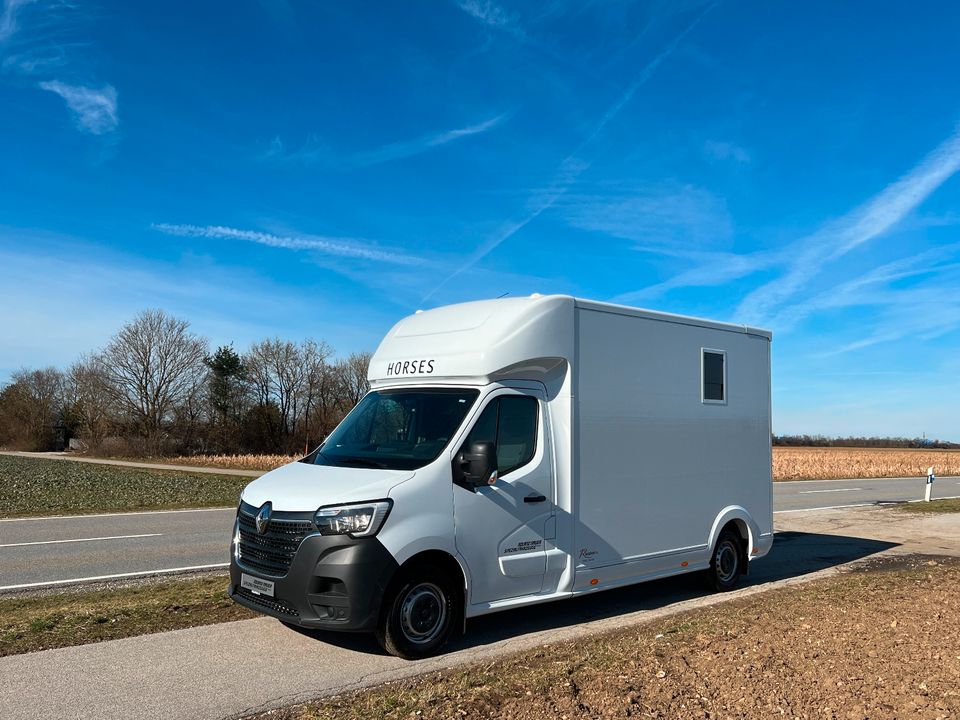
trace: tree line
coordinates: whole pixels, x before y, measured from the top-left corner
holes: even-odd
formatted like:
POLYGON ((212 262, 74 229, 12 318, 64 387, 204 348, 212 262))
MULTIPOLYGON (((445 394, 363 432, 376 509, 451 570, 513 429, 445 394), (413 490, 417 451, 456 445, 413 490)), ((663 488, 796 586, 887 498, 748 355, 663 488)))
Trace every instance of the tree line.
POLYGON ((883 437, 828 437, 820 435, 774 435, 772 439, 774 446, 793 447, 843 447, 866 448, 907 448, 930 449, 960 449, 960 444, 947 441, 918 438, 883 437))
POLYGON ((64 371, 54 367, 18 370, 0 393, 0 446, 30 450, 56 449, 68 438, 78 438, 90 451, 126 455, 147 455, 217 453, 295 453, 318 444, 366 392, 370 353, 356 353, 337 359, 331 346, 323 341, 307 340, 297 343, 277 338, 261 340, 239 354, 230 344, 212 350, 207 339, 190 331, 190 323, 160 310, 145 310, 122 327, 101 350, 85 355, 64 371))

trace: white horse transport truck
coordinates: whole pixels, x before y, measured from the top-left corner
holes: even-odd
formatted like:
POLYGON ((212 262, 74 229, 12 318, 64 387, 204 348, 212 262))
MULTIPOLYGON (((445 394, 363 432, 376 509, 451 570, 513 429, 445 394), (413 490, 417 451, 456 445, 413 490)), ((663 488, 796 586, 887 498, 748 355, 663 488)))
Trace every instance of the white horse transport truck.
POLYGON ((409 659, 435 654, 471 617, 689 572, 701 571, 717 591, 733 588, 752 560, 767 554, 773 542, 771 463, 770 333, 760 329, 560 296, 536 296, 457 304, 416 313, 394 325, 369 363, 370 391, 315 452, 253 481, 242 493, 233 537, 230 594, 238 603, 296 626, 325 630, 372 631, 387 652, 409 659))

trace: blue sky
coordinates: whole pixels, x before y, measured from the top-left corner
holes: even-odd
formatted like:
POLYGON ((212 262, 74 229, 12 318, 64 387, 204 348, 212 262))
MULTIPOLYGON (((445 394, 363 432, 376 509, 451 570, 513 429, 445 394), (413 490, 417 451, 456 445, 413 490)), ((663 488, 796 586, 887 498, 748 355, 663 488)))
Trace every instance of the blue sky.
POLYGON ((370 4, 350 2, 92 3, 0 0, 0 380, 20 366, 65 365, 103 343, 140 308, 160 307, 188 319, 215 344, 232 342, 239 348, 266 336, 325 338, 342 354, 372 348, 396 319, 417 309, 504 294, 562 293, 757 325, 774 330, 774 426, 775 432, 938 437, 960 441, 960 97, 959 8, 936 2, 554 2, 523 4, 474 0, 370 4))

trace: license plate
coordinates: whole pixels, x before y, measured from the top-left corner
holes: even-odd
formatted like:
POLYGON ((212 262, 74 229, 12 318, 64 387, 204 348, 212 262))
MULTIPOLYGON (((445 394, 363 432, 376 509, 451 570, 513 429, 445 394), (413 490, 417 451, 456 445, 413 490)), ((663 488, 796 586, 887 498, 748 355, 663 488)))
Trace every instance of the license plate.
POLYGON ((241 587, 261 595, 274 596, 274 581, 269 581, 242 573, 241 576, 241 587))

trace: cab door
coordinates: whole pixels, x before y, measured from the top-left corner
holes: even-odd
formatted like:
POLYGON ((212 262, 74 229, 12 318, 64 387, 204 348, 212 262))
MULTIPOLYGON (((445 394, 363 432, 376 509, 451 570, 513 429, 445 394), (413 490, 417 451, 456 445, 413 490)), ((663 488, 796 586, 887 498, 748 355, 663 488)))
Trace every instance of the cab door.
POLYGON ((473 442, 488 441, 496 445, 498 477, 494 485, 472 488, 454 485, 454 518, 456 547, 468 566, 470 575, 469 602, 475 604, 541 593, 546 569, 546 540, 553 536, 555 499, 552 456, 544 395, 536 390, 501 388, 488 396, 470 431, 454 457, 467 450, 473 442))

